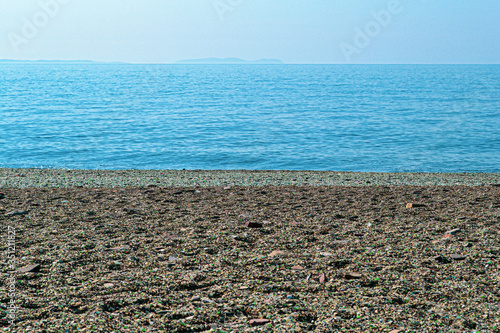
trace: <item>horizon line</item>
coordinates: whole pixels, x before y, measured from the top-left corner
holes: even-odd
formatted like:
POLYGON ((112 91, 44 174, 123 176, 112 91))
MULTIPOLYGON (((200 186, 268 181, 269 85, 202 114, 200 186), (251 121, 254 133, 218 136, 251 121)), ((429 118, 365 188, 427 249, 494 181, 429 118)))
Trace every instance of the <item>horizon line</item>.
POLYGON ((241 63, 200 63, 195 63, 197 59, 193 60, 193 63, 189 63, 190 59, 184 60, 180 60, 173 62, 138 62, 116 61, 106 61, 82 59, 70 59, 66 60, 56 59, 39 59, 35 60, 29 59, 0 59, 0 63, 5 62, 51 62, 55 63, 74 62, 81 62, 105 64, 143 65, 279 65, 353 65, 500 65, 500 62, 496 63, 427 63, 423 62, 407 63, 394 63, 390 62, 384 63, 383 62, 377 63, 344 63, 300 62, 296 62, 268 63, 270 64, 262 63, 257 63, 257 61, 245 61, 241 63), (183 61, 187 61, 184 64, 183 61))

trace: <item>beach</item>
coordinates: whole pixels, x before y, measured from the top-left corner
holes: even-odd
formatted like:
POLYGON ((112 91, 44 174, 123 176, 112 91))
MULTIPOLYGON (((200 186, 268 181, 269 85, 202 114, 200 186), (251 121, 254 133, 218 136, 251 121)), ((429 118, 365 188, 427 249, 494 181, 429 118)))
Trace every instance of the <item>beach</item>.
POLYGON ((1 306, 0 325, 14 332, 293 332, 500 332, 500 242, 500 174, 375 173, 293 171, 117 170, 0 169, 0 219, 2 227, 1 306), (16 312, 8 309, 13 299, 17 307, 16 312), (9 263, 7 257, 12 251, 13 259, 9 263), (16 250, 11 251, 13 238, 16 250))

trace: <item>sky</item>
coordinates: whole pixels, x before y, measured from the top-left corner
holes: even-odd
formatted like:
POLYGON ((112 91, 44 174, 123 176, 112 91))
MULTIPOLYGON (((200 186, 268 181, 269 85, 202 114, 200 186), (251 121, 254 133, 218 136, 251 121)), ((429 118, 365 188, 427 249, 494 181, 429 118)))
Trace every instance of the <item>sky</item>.
POLYGON ((33 60, 77 60, 114 61, 138 63, 170 63, 183 59, 236 57, 248 60, 267 58, 279 59, 287 63, 333 64, 360 63, 426 63, 439 64, 500 63, 500 0, 223 0, 0 0, 0 59, 33 60))

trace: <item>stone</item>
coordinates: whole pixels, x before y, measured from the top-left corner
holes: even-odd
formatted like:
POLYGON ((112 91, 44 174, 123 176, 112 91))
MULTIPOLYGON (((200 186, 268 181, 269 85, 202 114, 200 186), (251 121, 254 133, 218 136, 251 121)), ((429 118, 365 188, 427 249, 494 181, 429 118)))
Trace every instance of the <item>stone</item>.
POLYGON ((5 214, 5 216, 20 216, 28 214, 30 212, 27 210, 16 210, 5 214))
POLYGON ((449 260, 444 257, 440 255, 433 257, 432 258, 432 259, 440 263, 449 263, 449 260))
POLYGON ((249 321, 249 325, 252 326, 257 326, 264 325, 270 323, 270 321, 269 319, 265 319, 261 318, 259 319, 252 319, 249 321))
POLYGON ((445 234, 442 238, 435 240, 432 241, 433 244, 436 244, 444 241, 448 241, 453 239, 455 237, 451 234, 445 234))
POLYGON ((426 207, 426 205, 425 204, 411 203, 407 203, 406 206, 406 208, 413 208, 426 207))
POLYGON ((446 232, 446 235, 454 235, 460 231, 462 230, 459 228, 455 228, 457 229, 453 229, 446 232))
POLYGON ((140 211, 136 209, 130 208, 124 208, 124 210, 127 214, 132 215, 136 214, 140 214, 140 211))
POLYGON ((105 283, 104 286, 106 288, 110 288, 114 287, 114 284, 112 283, 105 283))
POLYGON ((284 251, 276 250, 274 251, 273 251, 267 256, 272 257, 273 257, 281 255, 284 255, 285 253, 284 251))
POLYGON ((231 188, 231 186, 227 186, 222 189, 226 190, 230 190, 231 188))
POLYGON ((108 248, 103 251, 126 251, 126 252, 130 251, 130 247, 126 246, 117 246, 119 247, 108 248))
POLYGON ((250 228, 261 228, 264 226, 260 223, 256 222, 246 222, 245 225, 246 226, 250 228))
POLYGON ((400 329, 395 329, 393 330, 392 330, 388 333, 398 333, 404 331, 400 329))
POLYGON ((107 267, 109 268, 107 269, 116 270, 120 270, 121 268, 121 262, 117 261, 112 261, 114 262, 109 263, 107 267))
POLYGON ((169 255, 169 261, 171 262, 175 262, 179 260, 180 260, 177 256, 173 255, 169 255))
POLYGON ((346 273, 344 277, 349 280, 354 279, 359 279, 363 276, 361 274, 355 273, 346 273))
POLYGON ((322 273, 319 277, 319 283, 321 284, 325 283, 326 279, 326 277, 325 273, 322 273))
POLYGON ((201 299, 201 297, 199 296, 193 296, 191 299, 192 302, 200 301, 201 299))
POLYGON ((18 272, 38 272, 40 270, 41 266, 40 264, 36 264, 34 265, 29 265, 21 268, 16 271, 18 272))
POLYGON ((338 244, 343 245, 349 243, 349 241, 347 240, 336 240, 332 241, 332 244, 338 244))
POLYGON ((458 254, 451 254, 450 257, 455 260, 462 260, 466 259, 466 256, 458 254))
POLYGON ((293 270, 303 270, 304 268, 303 267, 299 265, 296 265, 290 268, 293 270))
POLYGON ((214 303, 214 301, 209 298, 205 297, 200 299, 202 300, 201 301, 204 303, 214 303))
POLYGON ((325 256, 329 257, 327 256, 333 256, 333 253, 327 252, 320 252, 320 255, 325 256))

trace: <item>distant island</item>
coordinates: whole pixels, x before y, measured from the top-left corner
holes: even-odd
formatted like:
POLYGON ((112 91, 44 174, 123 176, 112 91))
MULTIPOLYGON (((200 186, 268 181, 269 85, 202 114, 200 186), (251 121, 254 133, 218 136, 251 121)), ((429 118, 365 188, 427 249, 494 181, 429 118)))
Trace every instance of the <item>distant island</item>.
POLYGON ((281 60, 277 59, 262 59, 254 61, 249 61, 238 58, 203 58, 201 59, 190 59, 177 61, 176 64, 285 64, 281 60))

